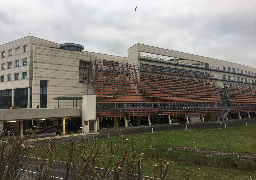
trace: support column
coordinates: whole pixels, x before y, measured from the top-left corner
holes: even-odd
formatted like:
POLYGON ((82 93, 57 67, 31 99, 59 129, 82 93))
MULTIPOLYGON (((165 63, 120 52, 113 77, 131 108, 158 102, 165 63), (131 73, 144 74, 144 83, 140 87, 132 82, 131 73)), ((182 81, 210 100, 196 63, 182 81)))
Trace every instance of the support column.
POLYGON ((148 116, 149 127, 150 126, 151 126, 150 116, 148 116))
POLYGON ((30 95, 30 88, 28 88, 28 103, 27 108, 31 108, 30 105, 30 100, 31 102, 30 95))
POLYGON ((128 121, 126 117, 124 117, 125 123, 125 127, 128 127, 128 121))
POLYGON ((189 123, 188 116, 189 115, 186 115, 186 119, 187 123, 189 123))
POLYGON ((204 114, 201 114, 201 122, 204 122, 204 114))
POLYGON ((160 116, 158 114, 158 126, 160 121, 160 116))
POLYGON ((172 121, 169 114, 168 116, 169 123, 170 125, 172 121))
POLYGON ((15 92, 15 89, 12 89, 12 105, 13 107, 15 102, 14 101, 15 92))
POLYGON ((99 118, 96 118, 97 124, 97 130, 99 130, 99 118))
POLYGON ((62 118, 62 122, 63 130, 63 134, 66 134, 65 127, 65 118, 62 118))
MULTIPOLYGON (((97 126, 98 122, 97 124, 98 120, 95 120, 94 123, 94 133, 98 132, 97 131, 98 125, 97 126)), ((98 119, 98 118, 97 117, 97 119, 98 119)))
POLYGON ((82 110, 82 132, 84 133, 88 133, 89 131, 89 121, 95 121, 96 119, 96 95, 83 95, 82 110))
POLYGON ((136 125, 139 126, 140 126, 140 122, 141 118, 139 115, 136 119, 136 125))
POLYGON ((20 129, 20 137, 23 138, 23 120, 21 121, 19 121, 20 129))
POLYGON ((239 119, 241 119, 241 116, 239 111, 238 114, 239 119))
POLYGON ((248 118, 250 118, 250 115, 248 111, 248 118))

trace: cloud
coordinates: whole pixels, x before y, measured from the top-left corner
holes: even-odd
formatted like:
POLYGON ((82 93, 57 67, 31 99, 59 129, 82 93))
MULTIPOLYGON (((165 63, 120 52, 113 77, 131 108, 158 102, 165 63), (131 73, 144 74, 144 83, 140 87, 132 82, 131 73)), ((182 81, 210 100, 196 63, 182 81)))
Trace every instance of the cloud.
POLYGON ((146 1, 140 0, 124 0, 120 1, 112 0, 107 1, 103 0, 88 1, 77 0, 67 1, 48 0, 40 1, 38 0, 28 1, 11 0, 1 4, 0 15, 0 21, 1 25, 0 30, 1 35, 0 44, 12 41, 29 35, 29 34, 58 43, 72 42, 82 44, 88 52, 89 51, 123 56, 127 56, 127 52, 128 48, 137 43, 141 43, 198 55, 205 56, 238 63, 242 63, 246 65, 256 67, 255 58, 255 51, 256 45, 255 38, 256 28, 255 1, 251 0, 240 1, 236 0, 211 0, 207 1, 199 0, 185 0, 175 1, 161 0, 157 1, 151 0, 146 1), (134 10, 137 5, 137 11, 134 10))

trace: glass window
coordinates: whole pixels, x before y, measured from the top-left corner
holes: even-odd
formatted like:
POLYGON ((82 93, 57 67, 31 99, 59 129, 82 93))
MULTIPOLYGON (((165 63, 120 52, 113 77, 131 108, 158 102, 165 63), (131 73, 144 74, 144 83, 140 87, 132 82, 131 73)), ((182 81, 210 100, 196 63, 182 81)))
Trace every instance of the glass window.
POLYGON ((19 60, 16 60, 15 63, 15 67, 19 67, 19 60))
POLYGON ((230 67, 228 67, 228 72, 230 72, 230 67))
POLYGON ((28 46, 26 45, 23 46, 23 50, 24 54, 26 52, 28 52, 28 46))
POLYGON ((1 54, 2 58, 5 58, 5 52, 4 50, 1 54))
POLYGON ((11 69, 12 67, 12 62, 8 62, 8 69, 11 69))
POLYGON ((232 80, 231 79, 231 76, 228 76, 228 81, 232 80))
POLYGON ((241 78, 241 82, 243 82, 243 80, 245 79, 241 78))
POLYGON ((23 66, 26 66, 27 64, 27 59, 23 59, 22 62, 23 66))
POLYGON ((8 56, 12 56, 12 49, 10 50, 8 50, 8 56))
POLYGON ((223 75, 223 80, 226 80, 226 75, 223 75))
POLYGON ((1 70, 5 70, 5 63, 4 63, 2 64, 1 65, 1 70))
POLYGON ((4 76, 1 76, 1 82, 4 82, 4 76))
POLYGON ((11 81, 11 74, 8 74, 7 77, 7 81, 11 81))
POLYGON ((20 53, 20 47, 16 48, 15 49, 15 53, 16 55, 20 53))
POLYGON ((15 80, 19 80, 19 73, 15 73, 15 80))
POLYGON ((241 70, 241 74, 243 74, 243 70, 241 70))
POLYGON ((22 72, 22 77, 23 79, 27 79, 27 72, 22 72))
POLYGON ((226 71, 226 69, 223 65, 223 71, 226 71))
POLYGON ((233 68, 233 72, 235 73, 235 68, 233 68))
POLYGON ((240 81, 240 77, 237 77, 237 81, 239 82, 240 81))

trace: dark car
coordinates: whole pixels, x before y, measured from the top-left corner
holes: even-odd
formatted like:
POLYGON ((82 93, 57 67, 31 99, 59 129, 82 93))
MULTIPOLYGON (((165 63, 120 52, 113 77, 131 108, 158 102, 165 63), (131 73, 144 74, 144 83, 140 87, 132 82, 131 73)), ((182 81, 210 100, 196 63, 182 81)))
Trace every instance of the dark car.
POLYGON ((57 126, 55 127, 48 127, 44 129, 43 129, 41 133, 52 133, 61 134, 59 133, 63 132, 62 127, 57 126))

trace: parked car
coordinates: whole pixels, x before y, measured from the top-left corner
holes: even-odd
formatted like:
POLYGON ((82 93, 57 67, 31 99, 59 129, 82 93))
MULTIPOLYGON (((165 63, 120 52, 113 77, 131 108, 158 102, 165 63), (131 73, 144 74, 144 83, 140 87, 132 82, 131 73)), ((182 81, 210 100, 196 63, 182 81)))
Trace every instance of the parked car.
POLYGON ((63 132, 62 127, 57 126, 55 127, 48 127, 42 130, 41 133, 55 133, 56 131, 56 134, 61 134, 59 133, 63 132))
POLYGON ((42 132, 43 128, 41 127, 33 126, 32 128, 28 129, 25 130, 25 134, 38 134, 42 132))

